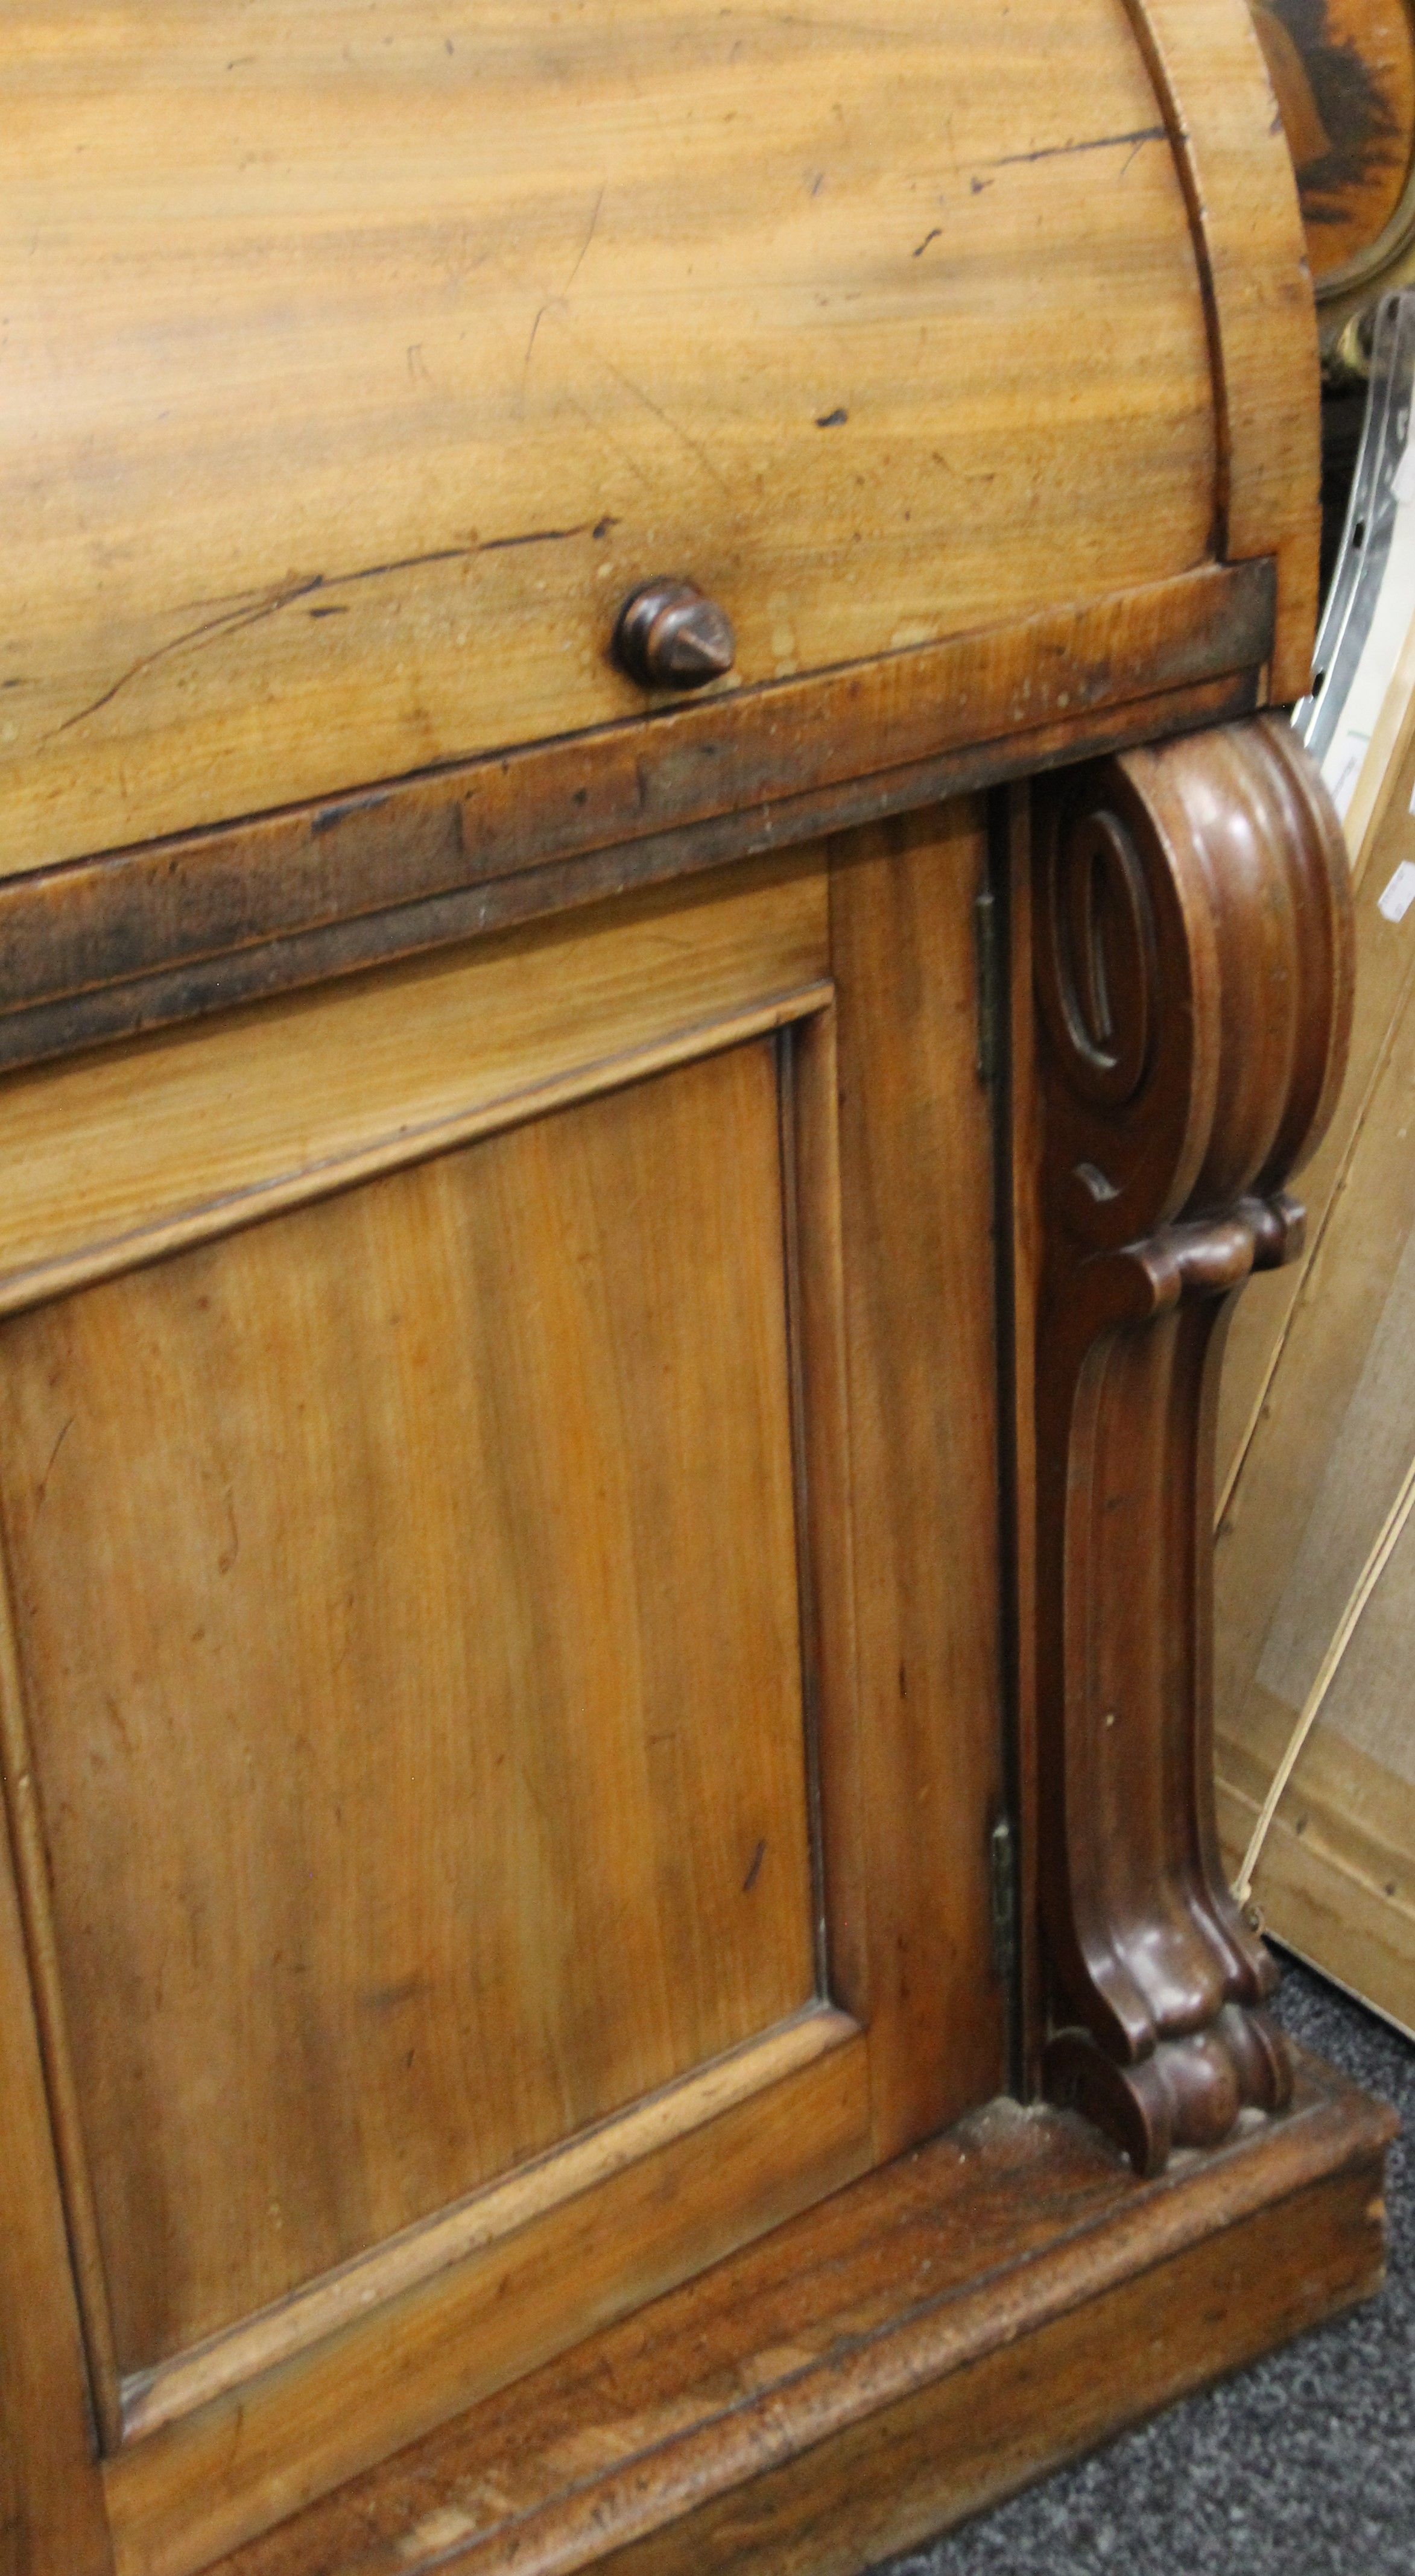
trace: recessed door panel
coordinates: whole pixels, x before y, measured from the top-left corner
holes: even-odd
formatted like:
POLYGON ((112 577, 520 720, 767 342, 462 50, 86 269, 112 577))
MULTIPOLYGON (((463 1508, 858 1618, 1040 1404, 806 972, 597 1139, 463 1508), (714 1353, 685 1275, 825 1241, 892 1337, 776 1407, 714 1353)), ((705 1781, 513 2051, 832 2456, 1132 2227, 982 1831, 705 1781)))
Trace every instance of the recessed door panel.
POLYGON ((986 845, 970 804, 665 891, 18 1080, 4 1098, 28 1141, 0 1250, 0 1754, 58 2180, 80 2319, 115 2576, 188 2576, 419 2433, 692 2274, 989 2095, 1004 2078, 1005 2001, 989 1959, 986 1847, 1000 1791, 990 1107, 978 1074, 972 913, 986 845))
POLYGON ((146 2369, 780 2020, 814 1991, 774 1045, 767 1039, 609 1095, 89 1290, 9 1323, 0 1346, 4 1508, 67 2014, 120 2370, 146 2369))

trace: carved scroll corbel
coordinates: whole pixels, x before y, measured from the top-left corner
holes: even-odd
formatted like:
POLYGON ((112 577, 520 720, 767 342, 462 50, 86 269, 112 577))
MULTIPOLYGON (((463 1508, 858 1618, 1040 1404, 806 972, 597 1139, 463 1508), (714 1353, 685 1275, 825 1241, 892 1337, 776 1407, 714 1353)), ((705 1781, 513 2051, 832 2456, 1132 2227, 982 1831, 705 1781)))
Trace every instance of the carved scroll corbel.
POLYGON ((1350 1016, 1350 901, 1340 828, 1314 768, 1283 721, 1266 718, 1128 754, 1051 781, 1037 792, 1035 913, 1044 1132, 1044 1252, 1037 1350, 1040 1858, 1053 2035, 1045 2055, 1045 2089, 1106 2127, 1143 2172, 1159 2170, 1173 2146, 1217 2144, 1247 2106, 1280 2109, 1292 2089, 1286 2043, 1262 2008, 1275 1971, 1229 1894, 1219 1860, 1211 1769, 1213 1424, 1222 1345, 1233 1294, 1254 1267, 1277 1266, 1299 1248, 1302 1216, 1282 1187, 1322 1135, 1344 1068, 1350 1016))

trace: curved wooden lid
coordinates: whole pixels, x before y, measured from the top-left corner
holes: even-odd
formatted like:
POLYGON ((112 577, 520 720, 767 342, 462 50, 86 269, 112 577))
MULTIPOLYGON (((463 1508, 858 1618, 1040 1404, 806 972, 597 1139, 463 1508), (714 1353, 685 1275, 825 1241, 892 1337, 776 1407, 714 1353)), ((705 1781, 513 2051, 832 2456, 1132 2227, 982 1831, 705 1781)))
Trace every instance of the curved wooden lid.
POLYGON ((1314 338, 1293 192, 1244 0, 1146 0, 1137 41, 1111 0, 885 0, 817 17, 675 0, 306 0, 165 0, 96 13, 66 0, 13 0, 0 74, 6 140, 0 507, 6 542, 0 641, 0 870, 19 871, 644 713, 653 703, 607 657, 620 599, 653 575, 688 575, 728 612, 738 644, 726 691, 892 652, 1159 579, 1218 555, 1280 557, 1278 690, 1305 682, 1315 490, 1314 338))

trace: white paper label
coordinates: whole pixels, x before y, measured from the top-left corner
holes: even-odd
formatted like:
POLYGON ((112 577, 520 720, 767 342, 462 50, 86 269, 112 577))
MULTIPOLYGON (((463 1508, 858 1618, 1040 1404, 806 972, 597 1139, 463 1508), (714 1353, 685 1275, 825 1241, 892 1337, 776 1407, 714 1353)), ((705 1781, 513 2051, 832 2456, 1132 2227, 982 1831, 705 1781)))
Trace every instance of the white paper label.
POLYGON ((1338 736, 1323 764, 1323 773, 1339 818, 1344 819, 1358 782, 1369 740, 1366 734, 1349 731, 1338 736))
POLYGON ((1383 917, 1393 924, 1398 924, 1415 901, 1415 862, 1406 859, 1398 865, 1378 900, 1378 909, 1383 917))

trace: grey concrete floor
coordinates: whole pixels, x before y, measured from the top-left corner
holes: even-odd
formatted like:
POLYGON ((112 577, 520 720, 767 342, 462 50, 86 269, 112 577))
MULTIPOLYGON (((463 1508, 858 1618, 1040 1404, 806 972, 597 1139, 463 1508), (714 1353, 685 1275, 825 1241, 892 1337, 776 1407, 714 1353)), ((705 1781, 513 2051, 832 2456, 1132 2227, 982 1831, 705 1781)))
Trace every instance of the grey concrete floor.
POLYGON ((1407 2127, 1390 2155, 1388 2284, 1379 2299, 1190 2401, 927 2548, 896 2562, 892 2576, 1091 2576, 1111 2570, 1153 2576, 1415 2576, 1415 2059, 1415 2046, 1311 1972, 1289 1961, 1275 2009, 1293 2035, 1397 2106, 1407 2127))

